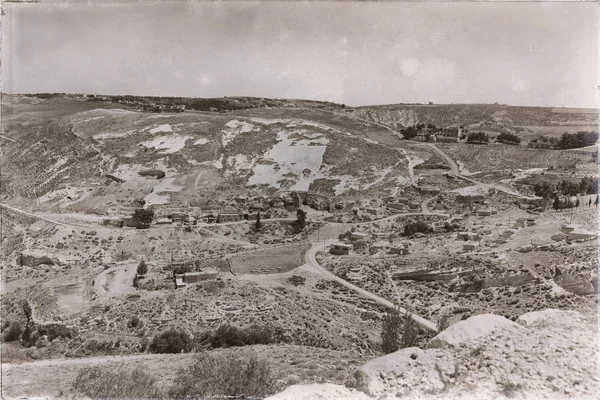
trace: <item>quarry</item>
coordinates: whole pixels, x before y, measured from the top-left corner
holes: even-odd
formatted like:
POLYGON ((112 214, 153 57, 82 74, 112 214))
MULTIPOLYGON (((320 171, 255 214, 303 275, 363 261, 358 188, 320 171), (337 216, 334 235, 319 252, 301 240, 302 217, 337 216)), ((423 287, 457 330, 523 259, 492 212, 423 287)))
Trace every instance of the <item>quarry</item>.
MULTIPOLYGON (((559 125, 570 133, 598 123, 597 113, 532 110, 500 105, 471 106, 469 116, 457 121, 447 115, 463 115, 458 105, 348 107, 324 102, 238 98, 239 109, 199 110, 162 99, 125 99, 117 97, 7 95, 2 97, 2 129, 8 140, 0 138, 2 161, 0 208, 2 220, 2 395, 7 398, 33 397, 68 398, 87 367, 143 369, 164 388, 177 382, 176 368, 194 365, 197 354, 248 359, 258 354, 277 374, 272 390, 259 398, 285 399, 470 398, 597 398, 597 367, 598 221, 597 152, 531 148, 525 143, 538 131, 559 125), (457 131, 473 132, 492 120, 499 132, 518 132, 515 126, 531 126, 519 146, 497 142, 472 144, 457 131), (395 334, 404 341, 392 351, 385 351, 384 328, 395 315, 399 324, 395 334), (158 350, 164 332, 175 332, 180 347, 158 350), (420 123, 431 124, 409 139, 401 131, 420 123), (435 133, 441 140, 426 139, 435 133)), ((231 108, 233 97, 213 103, 231 108)))

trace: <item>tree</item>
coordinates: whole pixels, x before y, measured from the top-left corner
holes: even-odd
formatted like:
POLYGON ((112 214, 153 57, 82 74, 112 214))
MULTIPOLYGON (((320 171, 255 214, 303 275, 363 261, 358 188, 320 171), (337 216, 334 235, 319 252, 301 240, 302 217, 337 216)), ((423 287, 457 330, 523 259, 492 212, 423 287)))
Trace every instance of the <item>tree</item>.
POLYGON ((142 258, 137 268, 137 274, 142 276, 144 275, 148 272, 148 268, 145 262, 144 258, 142 258))
POLYGON ((403 136, 405 139, 409 140, 415 137, 418 133, 418 129, 414 126, 408 126, 410 127, 402 128, 400 131, 400 132, 403 136))
POLYGON ((555 196, 553 204, 553 208, 557 211, 561 208, 561 205, 560 200, 558 196, 555 196))
POLYGON ((134 212, 133 218, 135 218, 139 220, 142 225, 146 225, 147 226, 151 225, 155 215, 153 210, 149 209, 136 209, 134 212))
POLYGON ((535 195, 541 197, 546 198, 550 198, 555 190, 554 187, 544 180, 543 182, 537 183, 533 187, 535 195))
POLYGON ((395 308, 395 309, 388 311, 384 317, 382 327, 382 331, 381 335, 382 339, 382 350, 384 354, 388 354, 397 351, 400 347, 400 334, 401 318, 399 310, 395 308))
POLYGON ((575 207, 578 208, 579 208, 580 204, 580 201, 578 197, 576 200, 575 207))
POLYGON ((305 228, 306 224, 306 212, 301 209, 297 209, 296 214, 297 214, 297 218, 296 223, 299 229, 301 230, 305 228))
POLYGON ((260 218, 260 213, 258 212, 256 216, 255 231, 257 231, 257 232, 261 230, 262 224, 260 218))
POLYGON ((590 198, 588 203, 588 207, 591 207, 592 201, 590 196, 590 198))
POLYGON ((517 135, 511 133, 505 132, 504 132, 497 136, 497 141, 508 144, 520 144, 521 140, 520 139, 517 135))
POLYGON ((600 200, 599 195, 597 195, 595 200, 594 203, 597 209, 599 202, 600 204, 600 200))
POLYGON ((488 143, 489 141, 489 136, 483 132, 474 132, 469 134, 467 138, 467 142, 480 143, 488 143))

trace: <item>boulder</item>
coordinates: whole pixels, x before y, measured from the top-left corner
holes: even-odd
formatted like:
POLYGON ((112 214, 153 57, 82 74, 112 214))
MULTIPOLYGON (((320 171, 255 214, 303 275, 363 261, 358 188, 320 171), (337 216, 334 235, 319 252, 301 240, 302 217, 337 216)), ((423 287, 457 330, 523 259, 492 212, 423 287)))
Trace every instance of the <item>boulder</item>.
POLYGON ((507 329, 519 330, 520 326, 504 317, 492 314, 476 315, 452 325, 437 335, 428 343, 427 348, 442 348, 451 347, 468 346, 479 340, 488 336, 497 331, 507 329))
POLYGON ((105 177, 118 183, 123 183, 126 181, 122 179, 110 174, 106 174, 105 177))
POLYGON ((587 295, 594 294, 596 291, 591 280, 589 276, 581 275, 572 275, 562 274, 554 277, 554 282, 567 291, 579 295, 587 295))
POLYGON ((547 310, 530 312, 522 315, 515 322, 527 328, 551 328, 554 326, 572 326, 580 321, 581 314, 575 311, 571 311, 552 309, 545 309, 547 310))

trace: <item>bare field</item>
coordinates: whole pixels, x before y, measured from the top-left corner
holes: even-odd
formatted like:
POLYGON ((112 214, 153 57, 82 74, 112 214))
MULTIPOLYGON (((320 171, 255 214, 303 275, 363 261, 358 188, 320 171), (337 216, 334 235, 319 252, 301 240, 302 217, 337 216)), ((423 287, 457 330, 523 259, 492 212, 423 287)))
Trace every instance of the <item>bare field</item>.
POLYGON ((238 274, 259 274, 280 273, 290 271, 304 263, 303 253, 311 246, 308 244, 302 244, 298 245, 289 245, 267 250, 262 250, 250 251, 231 257, 229 260, 233 273, 238 274))

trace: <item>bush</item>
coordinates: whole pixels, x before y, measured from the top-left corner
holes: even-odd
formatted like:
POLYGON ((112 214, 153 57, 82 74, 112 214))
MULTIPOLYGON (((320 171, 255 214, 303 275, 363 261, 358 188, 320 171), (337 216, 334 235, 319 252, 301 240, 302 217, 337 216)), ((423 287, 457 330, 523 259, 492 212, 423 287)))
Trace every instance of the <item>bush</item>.
POLYGON ((192 344, 190 336, 184 330, 170 329, 154 337, 152 342, 150 345, 149 350, 154 353, 176 353, 187 352, 191 350, 192 344))
POLYGON ((510 133, 505 132, 498 135, 497 140, 503 143, 512 144, 520 144, 521 140, 520 139, 517 135, 510 133))
POLYGON ((416 323, 412 317, 412 313, 408 313, 405 315, 404 322, 403 331, 401 339, 401 348, 411 347, 415 345, 417 341, 418 331, 418 327, 417 329, 416 323))
POLYGON ((180 369, 175 380, 169 392, 169 397, 177 399, 184 398, 202 398, 231 396, 247 398, 252 397, 264 397, 273 393, 275 389, 275 378, 268 363, 253 356, 249 358, 234 358, 224 355, 212 355, 205 353, 200 353, 192 366, 180 369))
POLYGON ((258 344, 270 344, 283 341, 282 332, 274 330, 272 327, 255 325, 242 329, 227 324, 219 326, 216 330, 205 332, 197 338, 197 345, 201 347, 218 348, 222 348, 246 346, 258 344))
POLYGON ((7 326, 2 333, 2 341, 9 342, 19 340, 22 336, 24 330, 20 323, 16 321, 11 321, 7 326))
POLYGON ((442 313, 439 317, 436 326, 438 332, 441 332, 449 327, 450 323, 450 314, 446 313, 442 313))
POLYGON ((306 278, 296 275, 294 275, 289 278, 288 277, 288 282, 295 286, 304 285, 306 280, 306 278))
POLYGON ((93 399, 119 399, 123 398, 134 399, 155 399, 163 397, 155 379, 145 372, 139 367, 133 370, 127 370, 122 367, 96 366, 86 368, 79 373, 75 380, 73 387, 75 391, 93 399))
POLYGON ((403 234, 405 236, 410 236, 416 233, 428 233, 432 231, 433 230, 431 226, 422 221, 412 221, 407 223, 404 227, 403 234))

